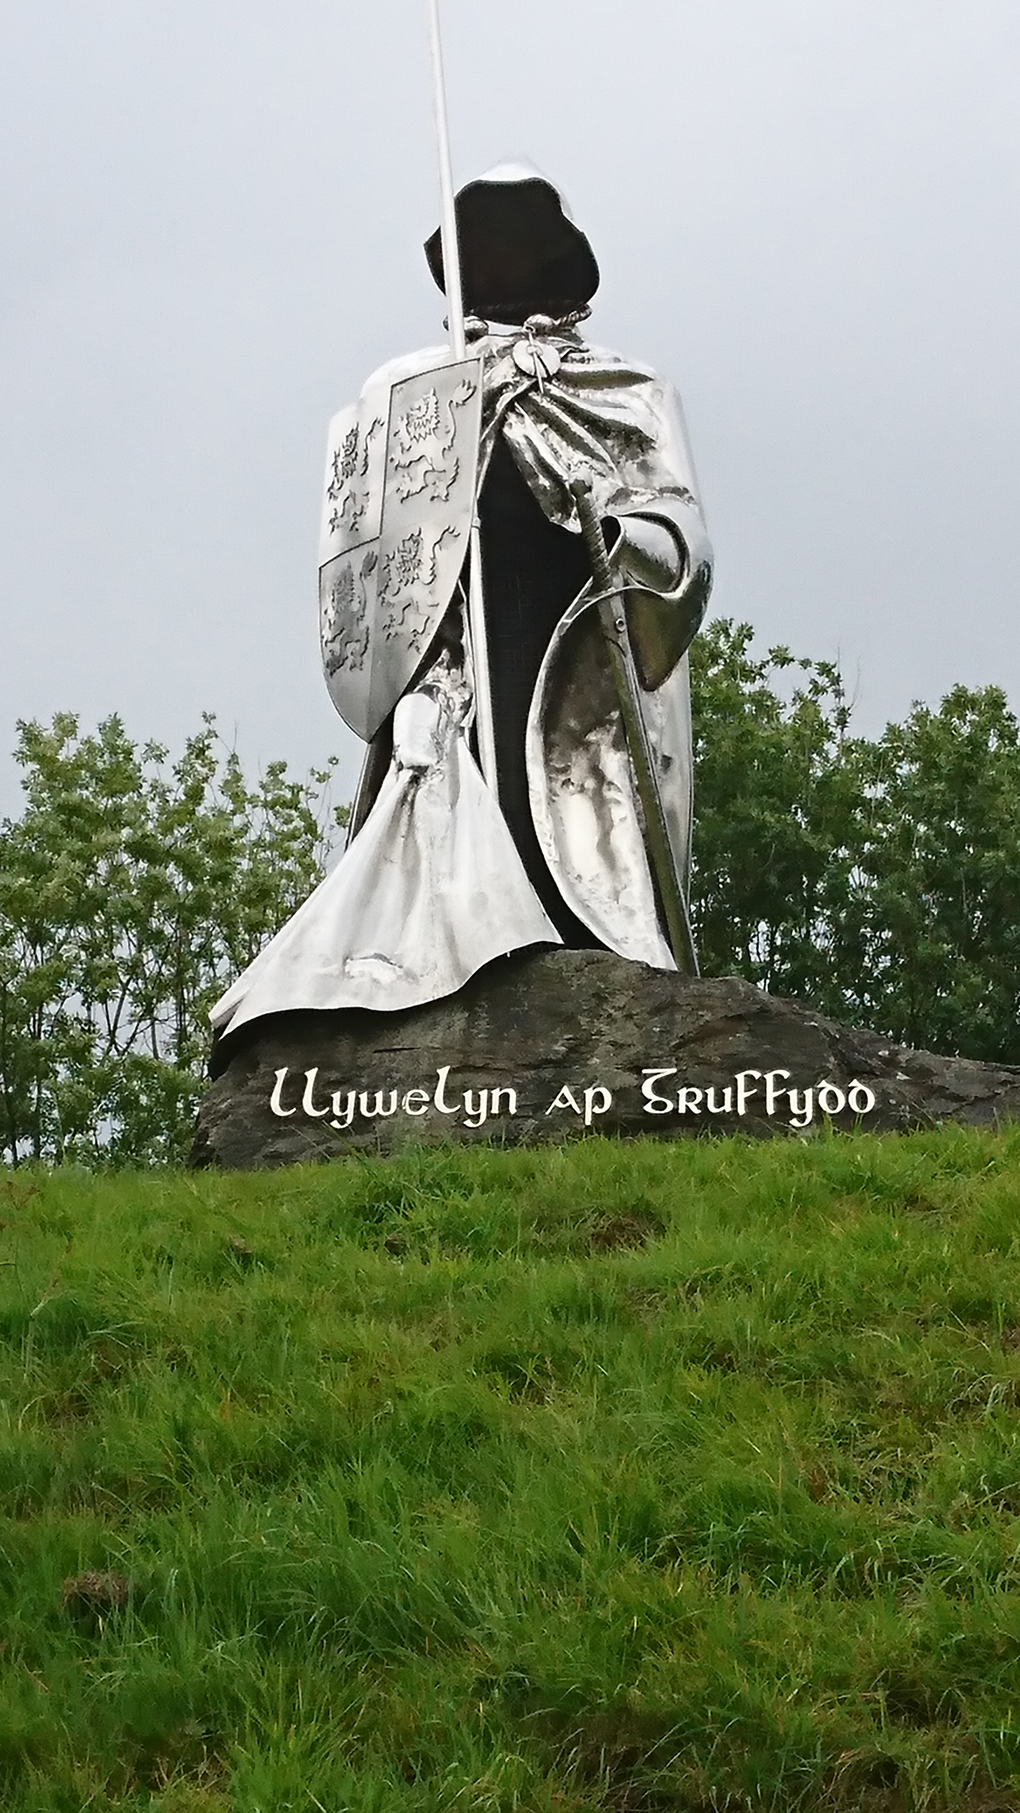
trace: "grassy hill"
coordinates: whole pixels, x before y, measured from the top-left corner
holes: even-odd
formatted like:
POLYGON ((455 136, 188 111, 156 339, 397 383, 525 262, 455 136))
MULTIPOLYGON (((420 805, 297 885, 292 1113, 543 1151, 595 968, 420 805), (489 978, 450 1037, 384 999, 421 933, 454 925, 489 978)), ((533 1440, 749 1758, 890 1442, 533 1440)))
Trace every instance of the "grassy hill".
POLYGON ((0 1808, 20 1813, 109 1808, 184 1813, 415 1813, 438 1808, 483 1813, 678 1813, 721 1808, 1016 1809, 1020 1804, 1020 1135, 947 1131, 907 1138, 615 1145, 597 1140, 550 1152, 434 1152, 267 1175, 7 1176, 0 1184, 0 1808))

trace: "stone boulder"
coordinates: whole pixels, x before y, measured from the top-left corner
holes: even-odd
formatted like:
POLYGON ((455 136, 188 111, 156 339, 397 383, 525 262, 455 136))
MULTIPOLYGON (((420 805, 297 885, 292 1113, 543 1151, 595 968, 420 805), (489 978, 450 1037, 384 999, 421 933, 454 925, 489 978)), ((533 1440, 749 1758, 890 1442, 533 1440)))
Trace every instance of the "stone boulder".
POLYGON ((243 1170, 330 1159, 350 1152, 387 1153, 414 1143, 477 1142, 536 1144, 592 1133, 667 1138, 741 1130, 754 1136, 805 1134, 824 1125, 900 1131, 949 1121, 985 1126, 1020 1117, 1020 1070, 897 1047, 874 1033, 844 1026, 735 978, 696 980, 634 964, 603 951, 545 951, 521 953, 488 966, 455 996, 400 1013, 299 1011, 264 1019, 220 1041, 213 1054, 211 1086, 201 1106, 190 1164, 243 1170))

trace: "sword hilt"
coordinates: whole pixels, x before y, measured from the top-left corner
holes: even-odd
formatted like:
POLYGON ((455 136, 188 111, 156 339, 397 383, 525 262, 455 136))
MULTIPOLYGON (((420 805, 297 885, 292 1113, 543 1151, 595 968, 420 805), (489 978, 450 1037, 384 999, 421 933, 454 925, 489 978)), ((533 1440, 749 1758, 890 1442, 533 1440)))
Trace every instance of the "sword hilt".
POLYGON ((614 579, 599 515, 595 507, 593 488, 590 480, 582 477, 573 481, 570 487, 591 566, 597 591, 603 595, 614 591, 614 579))

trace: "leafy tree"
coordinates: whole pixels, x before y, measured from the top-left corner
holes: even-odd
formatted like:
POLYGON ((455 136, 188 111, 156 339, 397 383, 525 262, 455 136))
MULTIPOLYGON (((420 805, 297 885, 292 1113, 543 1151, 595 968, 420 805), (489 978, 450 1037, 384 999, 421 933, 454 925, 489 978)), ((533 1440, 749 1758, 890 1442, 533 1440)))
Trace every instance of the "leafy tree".
POLYGON ((861 955, 860 903, 854 913, 863 830, 862 769, 865 745, 848 737, 850 710, 838 671, 832 663, 797 660, 782 646, 759 658, 751 653, 752 627, 716 619, 697 640, 692 651, 692 693, 695 746, 694 924, 704 970, 709 974, 736 973, 772 991, 799 996, 833 1011, 845 1008, 843 977, 861 955), (797 681, 783 698, 783 681, 797 681))
POLYGON ((1000 687, 954 688, 937 711, 916 705, 903 725, 891 725, 868 753, 868 793, 873 803, 868 840, 861 859, 867 877, 869 986, 862 1015, 902 1042, 984 1059, 1020 1063, 1020 729, 1000 687))
POLYGON ((1001 689, 953 689, 936 713, 920 705, 875 742, 849 735, 850 710, 837 669, 829 663, 796 660, 782 647, 754 657, 751 627, 719 619, 698 638, 692 651, 695 758, 694 921, 706 974, 736 973, 775 992, 787 994, 847 1022, 871 1026, 899 1042, 991 1060, 1020 1062, 1020 734, 1001 689))
POLYGON ((10 1160, 75 1158, 89 1162, 165 1162, 181 1155, 190 1136, 208 1043, 207 1012, 219 993, 316 884, 339 816, 328 807, 328 771, 295 783, 281 763, 272 763, 254 789, 247 786, 236 755, 222 750, 211 717, 172 767, 160 745, 135 747, 117 716, 82 736, 75 716, 61 713, 50 726, 20 724, 17 757, 25 771, 26 807, 21 819, 0 825, 0 1142, 10 1160))

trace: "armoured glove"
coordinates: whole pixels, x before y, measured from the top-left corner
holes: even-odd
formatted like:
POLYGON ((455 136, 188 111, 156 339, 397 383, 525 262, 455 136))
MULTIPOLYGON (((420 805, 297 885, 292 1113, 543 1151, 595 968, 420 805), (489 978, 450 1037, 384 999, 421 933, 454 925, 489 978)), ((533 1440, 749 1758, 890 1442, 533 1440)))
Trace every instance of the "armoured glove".
POLYGON ((673 531, 663 522, 654 518, 629 514, 622 517, 611 516, 603 519, 603 528, 614 565, 619 567, 628 581, 657 593, 671 593, 681 584, 686 562, 685 553, 673 531))

